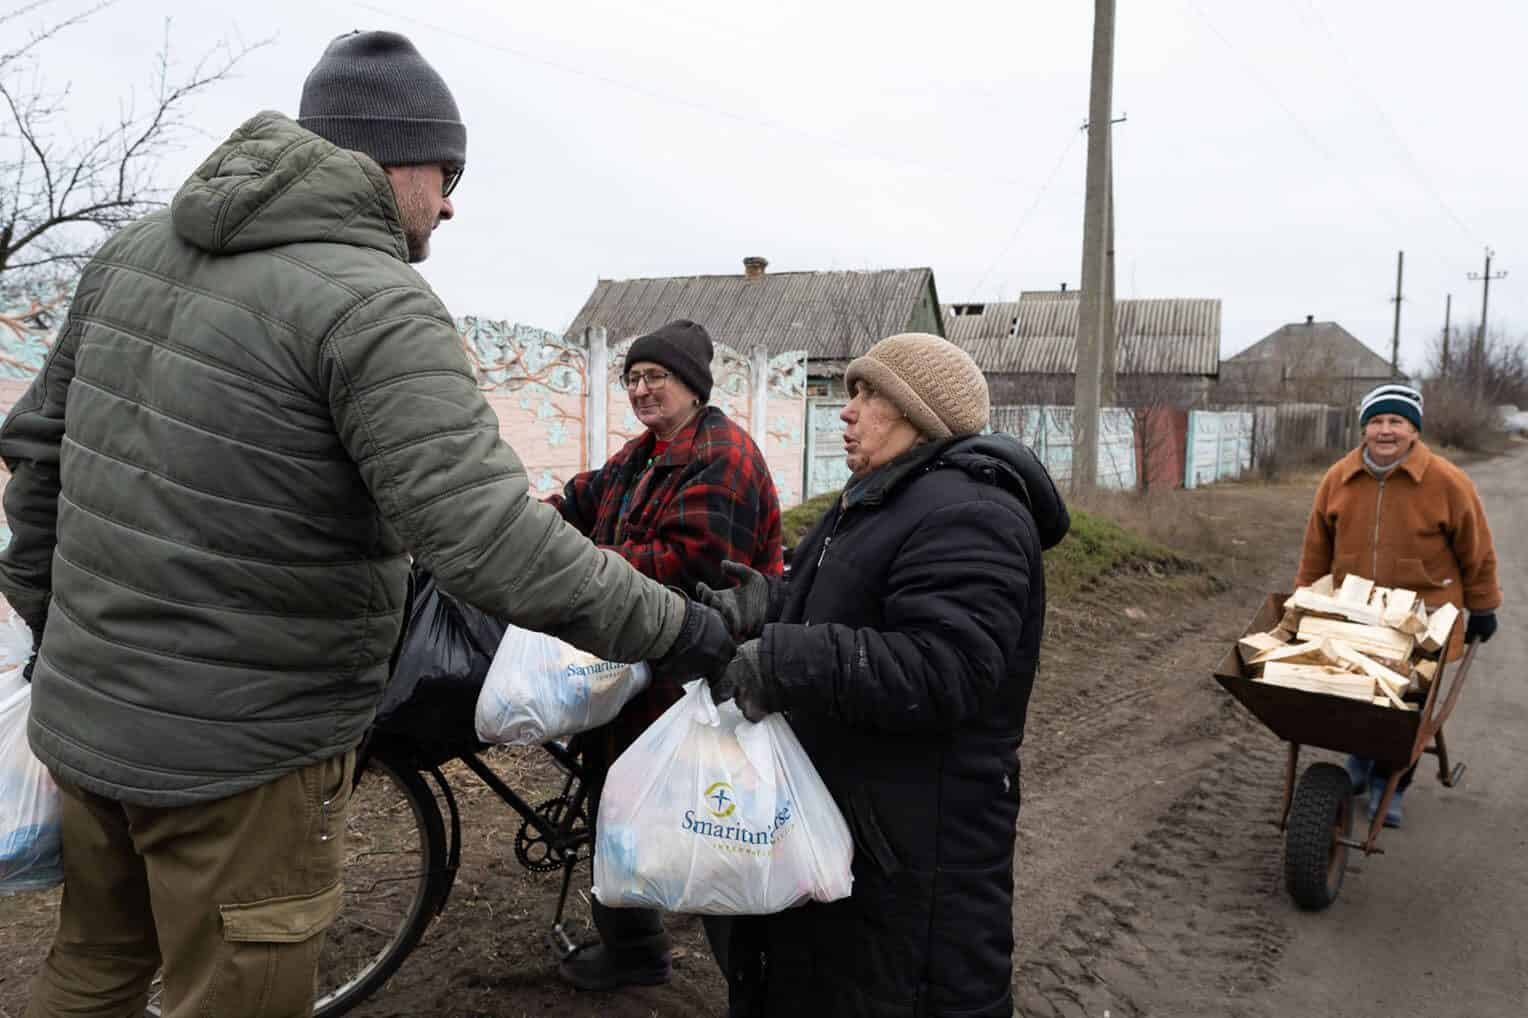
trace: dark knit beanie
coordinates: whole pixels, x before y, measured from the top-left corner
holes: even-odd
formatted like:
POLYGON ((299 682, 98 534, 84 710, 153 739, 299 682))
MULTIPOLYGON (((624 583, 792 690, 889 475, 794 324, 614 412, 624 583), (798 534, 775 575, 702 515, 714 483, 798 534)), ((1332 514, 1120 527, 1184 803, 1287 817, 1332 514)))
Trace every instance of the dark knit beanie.
POLYGON ((404 35, 384 31, 354 32, 335 38, 304 82, 297 123, 340 147, 364 153, 382 166, 443 164, 461 166, 465 164, 466 132, 453 96, 442 79, 404 35))
POLYGON ((1423 398, 1420 391, 1406 383, 1383 383, 1366 394, 1360 405, 1360 426, 1365 426, 1372 417, 1382 414, 1394 414, 1409 420, 1418 431, 1422 429, 1423 409, 1423 398))
POLYGON ((661 365, 677 375, 699 398, 702 403, 708 403, 713 385, 711 366, 714 350, 712 341, 704 327, 692 321, 682 319, 669 322, 653 332, 634 340, 625 357, 625 365, 646 361, 661 365))

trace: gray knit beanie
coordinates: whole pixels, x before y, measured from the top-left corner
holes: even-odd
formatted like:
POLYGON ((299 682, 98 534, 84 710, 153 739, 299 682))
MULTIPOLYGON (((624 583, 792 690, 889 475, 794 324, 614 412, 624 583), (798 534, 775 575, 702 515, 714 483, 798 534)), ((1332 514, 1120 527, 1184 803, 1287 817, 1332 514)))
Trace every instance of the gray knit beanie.
POLYGON ((442 164, 460 166, 465 164, 466 132, 453 96, 442 79, 404 35, 384 31, 354 32, 334 38, 304 82, 297 123, 340 147, 365 153, 382 166, 442 164))
POLYGON ((979 433, 989 424, 990 399, 987 381, 969 354, 941 337, 924 333, 907 333, 890 336, 873 345, 867 353, 849 363, 844 380, 851 394, 857 381, 863 380, 893 403, 926 437, 937 439, 979 433))

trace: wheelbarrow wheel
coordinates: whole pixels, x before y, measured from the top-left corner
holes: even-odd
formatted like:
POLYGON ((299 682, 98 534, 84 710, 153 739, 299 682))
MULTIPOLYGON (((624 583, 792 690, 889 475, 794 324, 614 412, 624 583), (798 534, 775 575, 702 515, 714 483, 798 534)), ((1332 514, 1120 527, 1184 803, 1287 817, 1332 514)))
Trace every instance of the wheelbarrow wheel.
POLYGON ((1308 768, 1301 777, 1294 795, 1286 830, 1285 857, 1286 886, 1296 904, 1303 909, 1317 911, 1327 908, 1336 900, 1342 885, 1349 848, 1338 840, 1350 837, 1353 821, 1353 795, 1349 776, 1344 768, 1330 763, 1318 763, 1308 768))

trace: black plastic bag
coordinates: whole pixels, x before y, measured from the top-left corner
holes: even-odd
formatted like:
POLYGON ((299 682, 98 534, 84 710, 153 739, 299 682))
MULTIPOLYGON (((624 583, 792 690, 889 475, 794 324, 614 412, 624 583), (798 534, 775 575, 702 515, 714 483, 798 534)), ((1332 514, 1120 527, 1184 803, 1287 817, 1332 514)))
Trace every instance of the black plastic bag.
POLYGON ((376 725, 381 731, 404 737, 417 744, 423 756, 441 761, 481 746, 474 731, 475 704, 507 624, 442 591, 431 574, 416 566, 410 576, 410 594, 404 630, 396 653, 393 670, 378 707, 376 725))

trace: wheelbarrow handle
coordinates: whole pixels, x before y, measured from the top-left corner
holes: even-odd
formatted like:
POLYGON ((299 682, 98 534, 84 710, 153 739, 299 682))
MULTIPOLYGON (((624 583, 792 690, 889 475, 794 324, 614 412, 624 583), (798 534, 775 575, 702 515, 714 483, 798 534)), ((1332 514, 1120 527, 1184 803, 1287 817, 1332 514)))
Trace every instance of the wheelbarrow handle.
POLYGON ((1436 730, 1450 717, 1459 697, 1480 645, 1480 641, 1476 640, 1467 642, 1465 653, 1457 670, 1453 673, 1446 696, 1439 707, 1438 699, 1434 700, 1432 715, 1426 722, 1432 730, 1436 730))

